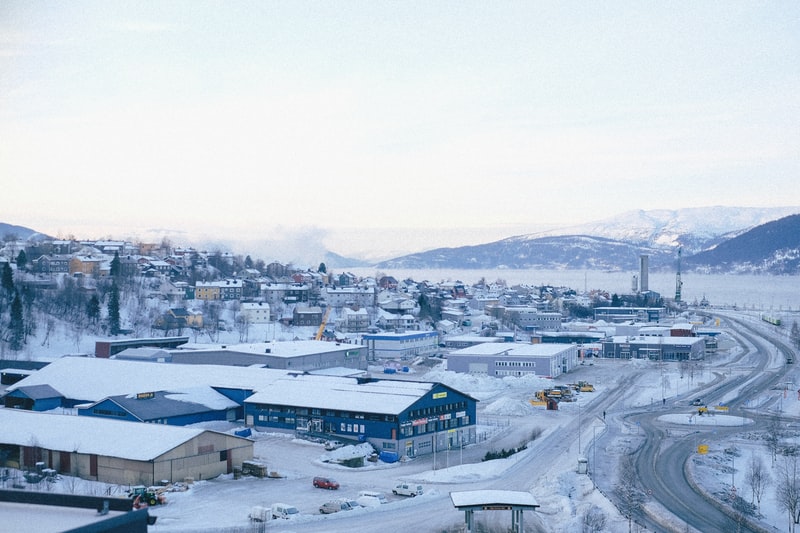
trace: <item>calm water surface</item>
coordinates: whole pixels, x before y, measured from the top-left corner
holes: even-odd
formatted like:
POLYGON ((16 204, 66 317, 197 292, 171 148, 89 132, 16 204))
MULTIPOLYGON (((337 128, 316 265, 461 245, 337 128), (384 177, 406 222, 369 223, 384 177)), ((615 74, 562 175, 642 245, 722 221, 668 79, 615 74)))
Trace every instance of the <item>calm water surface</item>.
MULTIPOLYGON (((778 311, 800 311, 800 276, 785 276, 683 273, 682 299, 690 304, 705 297, 713 306, 736 306, 741 308, 778 311)), ((628 294, 632 292, 632 277, 639 272, 615 272, 564 270, 527 270, 493 269, 488 270, 384 269, 379 274, 391 275, 400 280, 410 278, 416 281, 427 280, 433 282, 458 280, 470 285, 483 278, 490 282, 501 279, 511 284, 568 286, 578 291, 598 289, 607 291, 612 294, 628 294)), ((676 278, 675 273, 651 273, 649 275, 649 289, 672 299, 675 294, 676 278)), ((372 268, 351 268, 350 272, 363 276, 373 276, 380 272, 372 268)))

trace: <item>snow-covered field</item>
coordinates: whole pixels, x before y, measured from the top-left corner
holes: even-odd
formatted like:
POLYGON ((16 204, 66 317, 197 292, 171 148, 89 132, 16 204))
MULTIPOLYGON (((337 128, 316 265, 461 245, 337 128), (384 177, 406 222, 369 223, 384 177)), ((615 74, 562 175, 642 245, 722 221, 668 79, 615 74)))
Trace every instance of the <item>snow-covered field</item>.
MULTIPOLYGON (((552 383, 542 378, 495 378, 456 374, 446 370, 446 362, 425 361, 410 366, 410 372, 397 374, 391 378, 440 381, 480 399, 478 419, 480 443, 465 448, 394 464, 366 462, 363 468, 348 468, 328 461, 339 454, 361 452, 348 447, 330 453, 320 443, 303 442, 279 433, 254 433, 256 457, 283 477, 279 479, 234 478, 230 475, 194 483, 187 492, 169 493, 167 505, 150 509, 159 518, 151 531, 176 532, 199 531, 247 531, 252 525, 247 516, 253 506, 284 502, 297 506, 301 515, 288 523, 270 523, 270 528, 316 531, 348 531, 346 515, 320 515, 319 506, 332 498, 355 498, 360 490, 379 490, 388 495, 391 509, 423 507, 436 509, 429 531, 438 531, 463 524, 463 516, 453 509, 447 493, 454 490, 468 490, 486 481, 500 479, 529 454, 536 454, 536 440, 526 450, 505 459, 481 461, 486 452, 513 448, 525 443, 535 429, 544 436, 557 431, 580 416, 580 410, 602 400, 620 378, 635 370, 649 369, 620 404, 609 409, 608 424, 622 423, 616 415, 634 408, 658 405, 663 394, 668 400, 679 399, 687 413, 663 418, 675 427, 747 425, 749 420, 720 414, 699 417, 687 403, 718 375, 738 350, 722 350, 692 375, 681 377, 677 366, 638 361, 621 362, 600 360, 565 377, 563 382, 584 379, 593 383, 597 392, 580 394, 576 403, 562 403, 558 411, 546 411, 529 403, 534 392, 552 383), (393 485, 406 480, 425 484, 426 494, 414 499, 391 495, 393 485), (342 484, 338 492, 315 489, 310 482, 314 475, 331 476, 342 484)), ((580 531, 583 514, 595 506, 607 517, 606 531, 627 530, 627 522, 594 486, 590 477, 576 473, 579 450, 593 462, 591 439, 603 431, 600 422, 584 420, 579 437, 565 435, 559 459, 539 467, 528 488, 540 505, 536 519, 528 518, 525 523, 537 531, 566 532, 580 531)), ((733 482, 746 498, 744 474, 748 459, 760 456, 774 481, 777 474, 762 436, 754 433, 727 441, 709 442, 709 454, 694 456, 692 469, 700 486, 723 500, 733 482)), ((800 416, 800 401, 797 394, 772 391, 753 401, 753 409, 778 405, 784 418, 800 416)), ((787 515, 776 503, 774 482, 767 489, 760 507, 761 521, 780 530, 787 525, 787 515)), ((111 487, 63 477, 47 490, 96 494, 122 492, 125 487, 111 487)), ((240 426, 213 422, 202 426, 222 431, 233 431, 240 426)), ((367 515, 386 511, 380 508, 348 511, 367 515)), ((608 457, 602 468, 613 472, 614 458, 608 457)), ((725 339, 722 346, 733 347, 730 337, 725 339)), ((637 428, 623 428, 633 435, 637 428)), ((377 376, 382 367, 371 368, 377 376)), ((395 530, 403 525, 393 523, 395 530)))

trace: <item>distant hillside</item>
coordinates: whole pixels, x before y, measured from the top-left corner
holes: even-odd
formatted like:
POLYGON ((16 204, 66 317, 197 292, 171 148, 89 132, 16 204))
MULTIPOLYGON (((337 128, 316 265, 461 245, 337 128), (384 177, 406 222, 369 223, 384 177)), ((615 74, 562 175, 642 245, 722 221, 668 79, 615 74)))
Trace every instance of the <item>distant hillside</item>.
POLYGON ((774 274, 800 274, 800 214, 795 214, 758 226, 738 236, 721 243, 713 249, 686 258, 685 264, 691 268, 727 272, 766 272, 774 274))
POLYGON ((662 248, 666 247, 675 249, 682 246, 684 255, 689 255, 712 248, 721 242, 762 224, 787 216, 800 213, 800 206, 767 208, 711 206, 713 207, 689 208, 670 210, 638 210, 630 211, 608 218, 579 225, 529 234, 529 238, 536 239, 549 236, 588 235, 632 243, 639 243, 649 247, 662 248))
MULTIPOLYGON (((792 272, 791 251, 785 253, 780 250, 793 248, 774 237, 761 245, 768 247, 771 243, 777 247, 759 253, 758 261, 743 255, 741 259, 709 257, 695 262, 690 259, 695 253, 709 250, 726 249, 723 244, 761 226, 763 218, 768 222, 785 215, 787 211, 800 212, 800 208, 744 208, 711 207, 700 209, 641 211, 632 211, 609 219, 574 227, 598 233, 564 234, 555 230, 513 237, 485 244, 452 248, 442 248, 403 256, 378 263, 377 268, 507 268, 582 269, 624 271, 637 269, 640 254, 650 255, 650 269, 676 269, 677 249, 682 247, 685 268, 758 271, 760 263, 762 271, 768 263, 772 272, 792 272), (771 213, 781 213, 776 218, 767 218, 771 213)), ((775 231, 785 231, 799 236, 799 231, 788 228, 775 231)))
POLYGON ((667 265, 675 258, 672 250, 657 249, 610 239, 579 235, 532 239, 526 236, 515 237, 482 245, 438 249, 405 256, 377 264, 378 268, 503 268, 526 269, 536 268, 549 269, 621 270, 637 269, 640 254, 650 254, 650 266, 656 268, 667 265))
POLYGON ((26 227, 13 225, 4 223, 0 223, 0 239, 4 240, 11 237, 21 240, 26 240, 33 236, 39 236, 40 234, 34 230, 26 227))

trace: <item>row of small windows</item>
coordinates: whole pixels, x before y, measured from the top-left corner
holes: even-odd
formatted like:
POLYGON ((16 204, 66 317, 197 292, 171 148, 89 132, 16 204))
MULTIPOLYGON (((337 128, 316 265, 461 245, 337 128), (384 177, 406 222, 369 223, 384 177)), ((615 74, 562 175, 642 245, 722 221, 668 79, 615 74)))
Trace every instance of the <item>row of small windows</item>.
POLYGON ((416 418, 420 418, 428 416, 452 412, 460 410, 465 410, 468 402, 464 401, 454 403, 437 405, 413 410, 409 413, 409 417, 413 419, 416 418))
POLYGON ((535 371, 510 370, 495 370, 495 376, 515 376, 517 377, 525 375, 531 375, 531 374, 535 375, 535 371))
POLYGON ((452 429, 470 425, 470 416, 465 416, 460 418, 452 418, 448 420, 432 421, 427 423, 414 426, 406 426, 400 428, 400 437, 408 437, 452 429))
POLYGON ((496 361, 495 364, 496 367, 528 367, 532 368, 535 367, 535 362, 529 361, 496 361))
MULTIPOLYGON (((268 411, 271 418, 276 418, 287 415, 308 416, 354 419, 376 421, 395 422, 398 418, 393 415, 374 413, 367 413, 343 411, 327 410, 316 408, 311 408, 313 409, 260 404, 256 404, 255 408, 260 411, 268 411)), ((259 415, 259 420, 265 420, 263 415, 259 415)))
POLYGON ((126 417, 127 413, 126 412, 95 408, 92 412, 97 415, 106 416, 126 417))

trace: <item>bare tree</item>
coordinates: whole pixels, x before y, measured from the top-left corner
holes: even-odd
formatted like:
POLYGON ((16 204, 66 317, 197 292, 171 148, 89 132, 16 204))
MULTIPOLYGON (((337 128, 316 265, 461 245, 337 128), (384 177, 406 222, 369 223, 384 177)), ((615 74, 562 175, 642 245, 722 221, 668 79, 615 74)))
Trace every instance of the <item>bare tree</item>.
POLYGON ((751 504, 757 502, 757 507, 760 512, 760 504, 765 491, 771 482, 771 478, 764 465, 762 459, 758 456, 752 455, 748 463, 747 470, 745 474, 745 483, 751 488, 751 504))
POLYGON ((632 531, 633 515, 640 509, 643 499, 641 491, 637 487, 637 481, 636 468, 633 455, 629 454, 621 455, 619 462, 617 485, 616 484, 615 491, 620 499, 620 512, 628 519, 629 533, 632 531))
POLYGON ((606 527, 607 517, 605 513, 597 506, 593 505, 583 516, 583 533, 599 533, 606 527))
POLYGON ((235 326, 239 334, 239 342, 248 342, 249 338, 250 323, 250 319, 248 315, 244 314, 240 314, 235 321, 235 326))
POLYGON ((771 454, 773 466, 774 466, 780 446, 780 439, 782 435, 782 431, 778 417, 773 417, 770 421, 769 426, 764 436, 765 443, 771 454))
POLYGON ((790 533, 795 533, 797 524, 800 523, 800 469, 798 463, 798 458, 795 454, 782 457, 777 470, 776 493, 776 498, 779 506, 787 511, 790 515, 790 533))

